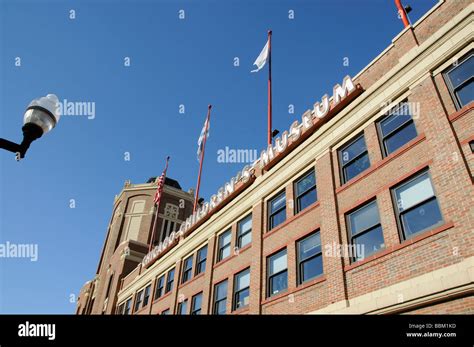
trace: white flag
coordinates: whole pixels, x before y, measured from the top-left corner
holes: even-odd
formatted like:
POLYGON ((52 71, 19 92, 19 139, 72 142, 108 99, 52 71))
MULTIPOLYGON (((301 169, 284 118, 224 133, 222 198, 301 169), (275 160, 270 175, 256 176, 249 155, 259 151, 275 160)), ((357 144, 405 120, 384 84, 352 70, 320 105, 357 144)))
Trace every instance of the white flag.
POLYGON ((197 159, 199 161, 200 161, 200 157, 203 150, 204 142, 204 138, 208 138, 210 134, 209 128, 210 130, 210 124, 208 124, 209 121, 207 117, 206 120, 202 129, 200 136, 198 140, 197 159), (206 130, 207 127, 207 132, 206 130))
POLYGON ((257 65, 257 69, 250 71, 253 72, 257 72, 264 67, 269 57, 269 41, 268 39, 264 47, 259 55, 255 61, 253 65, 257 65))

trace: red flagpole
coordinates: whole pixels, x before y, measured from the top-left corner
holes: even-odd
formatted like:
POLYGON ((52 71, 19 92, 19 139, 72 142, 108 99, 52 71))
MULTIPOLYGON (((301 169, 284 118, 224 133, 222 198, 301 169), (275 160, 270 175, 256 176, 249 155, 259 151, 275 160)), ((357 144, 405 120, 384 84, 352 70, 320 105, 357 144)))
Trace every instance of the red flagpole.
MULTIPOLYGON (((153 241, 154 243, 156 225, 158 217, 159 212, 159 208, 161 200, 161 197, 157 204, 156 202, 155 205, 157 206, 156 210, 156 214, 154 220, 152 230, 152 234, 149 247, 149 252, 150 252, 153 246, 153 241)), ((165 170, 164 168, 163 175, 163 186, 164 186, 166 178, 167 169, 168 167, 168 163, 170 158, 169 155, 166 159, 165 170)))
POLYGON ((204 133, 205 135, 203 141, 203 146, 200 161, 199 171, 197 184, 193 209, 193 213, 196 211, 199 197, 199 193, 201 178, 202 169, 205 151, 205 147, 207 139, 207 136, 210 119, 210 114, 212 106, 213 105, 208 105, 208 110, 206 124, 206 128, 204 133))
POLYGON ((272 87, 271 66, 271 42, 272 32, 270 29, 268 32, 268 47, 269 51, 268 64, 269 69, 268 84, 268 145, 272 145, 272 87))

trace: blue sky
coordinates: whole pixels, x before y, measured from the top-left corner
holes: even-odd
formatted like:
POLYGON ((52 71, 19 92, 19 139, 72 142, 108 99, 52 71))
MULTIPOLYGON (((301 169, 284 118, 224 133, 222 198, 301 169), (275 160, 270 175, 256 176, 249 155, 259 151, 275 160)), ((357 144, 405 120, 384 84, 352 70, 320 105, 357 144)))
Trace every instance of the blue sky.
MULTIPOLYGON (((70 302, 71 295, 77 295, 83 283, 94 276, 103 244, 115 194, 119 193, 126 178, 137 184, 161 173, 166 155, 171 156, 168 175, 178 180, 185 190, 195 186, 198 168, 196 157, 197 140, 204 121, 208 104, 212 103, 211 136, 207 144, 201 192, 206 199, 245 164, 218 163, 217 151, 227 146, 232 149, 263 149, 266 143, 267 69, 251 75, 252 64, 265 43, 267 30, 272 28, 273 118, 275 128, 283 130, 316 102, 347 74, 353 76, 379 54, 403 28, 393 0, 233 1, 42 1, 0 0, 0 137, 20 142, 23 111, 33 98, 53 93, 63 100, 95 103, 95 119, 84 116, 63 116, 55 130, 33 143, 25 159, 17 164, 10 152, 0 151, 0 243, 38 244, 38 260, 0 258, 0 313, 74 313, 75 303, 70 302), (130 66, 124 66, 124 57, 130 57, 130 66), (185 105, 185 114, 179 114, 179 105, 185 105), (76 207, 70 209, 70 199, 75 199, 76 207), (179 19, 179 10, 184 10, 185 19, 179 19), (70 9, 75 10, 75 19, 70 19, 70 9), (349 58, 349 67, 342 64, 345 57, 349 58), (294 19, 288 19, 290 9, 294 11, 294 19), (294 114, 289 114, 289 105, 294 105, 294 114), (21 66, 15 66, 17 56, 21 59, 21 66), (130 153, 130 161, 124 160, 126 151, 130 153), (240 65, 234 66, 236 56, 240 65)), ((412 0, 410 18, 413 23, 435 4, 436 0, 412 0)))

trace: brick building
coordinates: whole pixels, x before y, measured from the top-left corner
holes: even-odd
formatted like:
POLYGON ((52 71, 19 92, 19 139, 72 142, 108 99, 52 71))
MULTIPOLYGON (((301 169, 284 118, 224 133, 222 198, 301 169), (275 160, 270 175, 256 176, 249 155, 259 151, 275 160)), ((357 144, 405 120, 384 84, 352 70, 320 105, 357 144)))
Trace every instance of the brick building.
POLYGON ((116 199, 96 277, 82 288, 77 307, 78 314, 179 314, 372 313, 474 313, 474 153, 474 41, 474 5, 470 0, 448 1, 438 2, 427 14, 397 35, 389 46, 356 76, 335 87, 331 98, 325 96, 276 140, 274 147, 265 150, 257 161, 226 183, 210 201, 202 203, 197 213, 192 214, 193 192, 184 192, 176 181, 169 179, 166 183, 160 210, 155 240, 151 240, 151 227, 154 214, 153 197, 157 185, 152 178, 147 184, 127 185, 116 199))

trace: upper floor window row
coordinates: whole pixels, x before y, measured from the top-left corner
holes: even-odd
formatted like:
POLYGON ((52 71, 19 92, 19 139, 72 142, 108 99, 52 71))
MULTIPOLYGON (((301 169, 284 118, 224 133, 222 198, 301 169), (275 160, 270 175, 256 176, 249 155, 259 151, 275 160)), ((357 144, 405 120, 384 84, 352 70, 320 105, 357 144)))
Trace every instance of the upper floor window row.
POLYGON ((459 109, 467 105, 474 100, 474 53, 471 51, 468 55, 454 62, 453 66, 444 72, 444 78, 457 109, 459 109))

